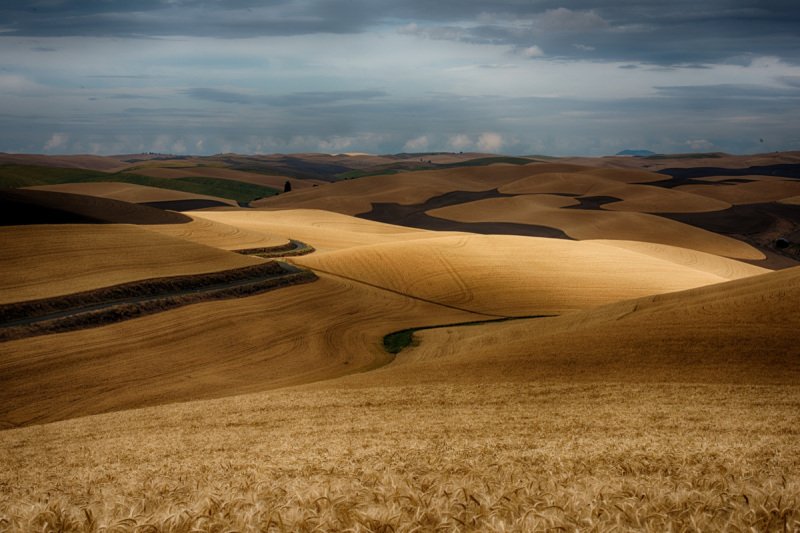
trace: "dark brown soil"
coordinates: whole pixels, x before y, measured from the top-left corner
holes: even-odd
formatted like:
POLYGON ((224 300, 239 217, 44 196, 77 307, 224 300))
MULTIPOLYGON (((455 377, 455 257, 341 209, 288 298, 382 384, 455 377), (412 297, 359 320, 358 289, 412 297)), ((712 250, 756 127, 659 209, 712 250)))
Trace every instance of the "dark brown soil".
POLYGON ((215 207, 231 207, 231 205, 220 201, 201 199, 189 199, 185 200, 160 201, 154 202, 142 202, 137 205, 146 206, 163 210, 178 211, 189 211, 215 207))
POLYGON ((701 181, 696 178, 719 176, 747 176, 752 175, 775 176, 791 179, 800 179, 800 164, 778 164, 776 165, 756 166, 745 168, 692 167, 688 168, 673 168, 663 169, 657 172, 670 177, 664 181, 648 182, 647 185, 658 186, 668 188, 672 188, 682 185, 694 184, 723 186, 728 184, 752 181, 744 179, 732 179, 719 182, 711 182, 701 181))
POLYGON ((571 239, 561 230, 544 226, 512 223, 494 222, 466 223, 429 216, 425 211, 489 198, 512 197, 517 195, 500 193, 496 188, 492 190, 475 192, 463 191, 455 191, 432 198, 421 204, 410 205, 402 205, 394 203, 372 203, 372 210, 366 213, 356 214, 357 217, 375 221, 423 229, 439 231, 457 231, 481 234, 502 234, 571 239))
POLYGON ((621 201, 620 198, 608 196, 587 196, 585 197, 575 197, 575 200, 579 201, 580 205, 575 205, 563 207, 563 209, 572 209, 595 210, 600 210, 602 205, 621 201))
POLYGON ((173 224, 190 222, 191 218, 181 214, 147 206, 115 200, 68 193, 21 189, 0 189, 0 226, 43 224, 97 224, 120 223, 144 225, 157 224, 173 224))
POLYGON ((737 205, 721 211, 698 213, 661 213, 657 215, 710 231, 740 239, 757 248, 767 256, 767 261, 753 261, 757 265, 776 269, 789 268, 800 264, 791 249, 781 249, 775 246, 776 239, 783 237, 792 243, 800 243, 800 206, 788 205, 775 202, 757 204, 737 205))
POLYGON ((252 295, 282 286, 308 282, 317 279, 314 273, 284 263, 270 262, 248 267, 213 273, 150 279, 45 299, 0 305, 0 341, 51 333, 94 327, 154 313, 197 302, 252 295))

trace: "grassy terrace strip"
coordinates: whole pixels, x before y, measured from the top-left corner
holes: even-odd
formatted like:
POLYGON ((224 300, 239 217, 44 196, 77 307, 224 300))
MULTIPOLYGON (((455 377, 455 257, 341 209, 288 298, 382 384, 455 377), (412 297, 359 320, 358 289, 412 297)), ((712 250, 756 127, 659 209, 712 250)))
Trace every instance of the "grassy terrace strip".
POLYGON ((91 170, 23 165, 0 165, 0 179, 5 187, 15 188, 72 183, 101 182, 119 182, 219 197, 246 203, 253 200, 276 194, 277 190, 269 187, 232 180, 207 177, 193 177, 170 179, 145 176, 127 172, 111 173, 91 170))
POLYGON ((395 355, 414 343, 413 335, 418 331, 454 327, 482 325, 483 324, 504 322, 517 320, 554 317, 558 315, 528 315, 530 316, 509 317, 457 323, 429 326, 413 328, 409 328, 390 333, 384 336, 383 341, 384 349, 388 352, 395 355))
POLYGON ((267 247, 233 250, 237 253, 244 255, 248 255, 266 258, 273 258, 308 255, 316 250, 311 245, 295 240, 290 240, 290 242, 284 245, 272 247, 267 247))
POLYGON ((52 298, 0 305, 0 341, 99 326, 133 318, 203 301, 215 300, 253 295, 280 287, 314 281, 318 278, 314 273, 285 263, 271 262, 263 264, 215 273, 150 279, 52 298))

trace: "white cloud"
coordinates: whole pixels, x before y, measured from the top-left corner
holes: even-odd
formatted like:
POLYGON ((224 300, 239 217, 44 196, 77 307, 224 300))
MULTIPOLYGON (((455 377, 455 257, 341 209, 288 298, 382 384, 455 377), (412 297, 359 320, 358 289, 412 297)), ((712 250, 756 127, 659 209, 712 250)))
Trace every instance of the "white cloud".
POLYGON ((535 58, 542 57, 545 55, 542 49, 538 46, 534 45, 521 50, 521 54, 526 57, 531 58, 535 58))
POLYGON ((69 134, 58 132, 60 133, 53 133, 50 138, 45 144, 43 148, 46 151, 50 151, 58 149, 64 147, 69 140, 69 134))
POLYGON ((684 143, 688 146, 693 150, 697 150, 708 151, 714 149, 715 147, 714 143, 705 139, 698 139, 696 140, 688 140, 684 143))
POLYGON ((404 146, 404 151, 409 152, 419 152, 427 150, 429 145, 429 140, 426 134, 418 137, 411 139, 406 142, 404 146))
POLYGON ((498 152, 502 147, 504 143, 503 137, 499 134, 492 132, 484 132, 478 137, 477 146, 478 149, 483 152, 498 152))
POLYGON ((463 134, 458 134, 449 138, 448 142, 449 146, 458 151, 462 151, 474 145, 471 140, 467 135, 463 134))

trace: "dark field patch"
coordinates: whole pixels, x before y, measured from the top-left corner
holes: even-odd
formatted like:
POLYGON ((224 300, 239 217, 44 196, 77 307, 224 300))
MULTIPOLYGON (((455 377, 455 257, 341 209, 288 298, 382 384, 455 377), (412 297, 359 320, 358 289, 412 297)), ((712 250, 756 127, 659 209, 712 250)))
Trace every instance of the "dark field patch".
POLYGON ((253 295, 279 287, 313 281, 318 278, 312 272, 287 264, 273 261, 266 263, 219 272, 141 280, 77 293, 36 300, 0 305, 0 341, 100 326, 200 302, 253 295))
POLYGON ((781 249, 775 245, 778 238, 785 238, 791 241, 800 241, 800 206, 788 205, 775 202, 757 204, 735 205, 725 210, 697 213, 659 213, 660 216, 717 233, 730 236, 742 240, 755 247, 767 255, 768 261, 753 262, 758 265, 777 269, 795 266, 799 264, 791 250, 781 249))
POLYGON ((647 185, 672 188, 682 185, 724 185, 744 182, 752 180, 726 180, 716 183, 697 180, 703 178, 715 176, 742 176, 757 175, 781 177, 791 179, 800 179, 800 164, 775 164, 777 165, 756 166, 745 168, 694 167, 690 168, 670 168, 656 171, 670 177, 662 181, 648 182, 647 185))
POLYGON ((154 202, 144 202, 137 204, 139 205, 146 206, 163 210, 178 211, 189 211, 215 207, 231 207, 231 205, 219 201, 200 199, 188 199, 186 200, 160 201, 154 202))
POLYGON ((360 218, 397 225, 437 231, 457 231, 481 234, 501 234, 558 238, 573 240, 561 230, 544 226, 513 223, 493 222, 468 223, 448 220, 428 215, 426 211, 459 204, 491 198, 506 197, 512 197, 517 195, 501 193, 496 189, 485 191, 455 191, 434 197, 421 204, 409 205, 404 205, 393 203, 373 203, 371 211, 355 215, 360 218))
POLYGON ((9 189, 0 189, 0 226, 43 224, 92 224, 121 223, 142 225, 188 223, 192 219, 184 215, 152 207, 115 200, 68 193, 33 190, 9 189))
POLYGON ((585 197, 575 197, 575 200, 579 201, 580 205, 575 205, 563 207, 562 209, 572 209, 595 210, 600 210, 602 205, 622 201, 620 198, 608 196, 587 196, 585 197))

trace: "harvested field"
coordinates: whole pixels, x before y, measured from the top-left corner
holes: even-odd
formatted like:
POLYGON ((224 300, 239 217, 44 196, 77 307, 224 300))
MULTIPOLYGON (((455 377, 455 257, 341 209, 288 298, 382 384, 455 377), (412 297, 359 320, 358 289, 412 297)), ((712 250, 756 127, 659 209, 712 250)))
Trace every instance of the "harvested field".
POLYGON ((321 188, 303 190, 254 202, 252 206, 261 208, 322 209, 352 215, 369 211, 374 203, 386 202, 407 205, 420 204, 431 198, 456 190, 472 192, 492 190, 504 184, 539 171, 541 166, 550 164, 534 163, 530 165, 494 165, 483 167, 469 167, 430 171, 408 172, 389 175, 382 175, 341 182, 321 188))
MULTIPOLYGON (((7 277, 23 280, 10 291, 58 297, 77 280, 93 292, 116 276, 139 287, 139 276, 225 275, 226 268, 269 269, 265 261, 225 250, 286 251, 299 239, 317 251, 288 261, 318 270, 318 281, 240 298, 201 302, 99 327, 3 342, 0 364, 0 531, 88 532, 295 531, 800 531, 800 360, 799 267, 773 272, 729 258, 755 256, 763 238, 784 236, 795 254, 793 199, 742 205, 669 187, 690 184, 722 190, 758 182, 769 188, 786 178, 745 175, 665 179, 651 170, 691 167, 749 169, 800 162, 797 155, 696 154, 676 157, 579 159, 523 165, 470 166, 360 178, 294 192, 265 201, 262 209, 193 212, 186 224, 139 226, 88 225, 0 228, 0 239, 14 243, 0 262, 7 277), (377 212, 437 227, 540 231, 551 225, 582 241, 428 231, 377 222, 343 214, 377 212), (417 330, 395 357, 381 345, 386 333, 417 330), (729 229, 752 231, 749 245, 722 234, 729 229), (292 208, 296 205, 326 205, 338 213, 311 209, 273 210, 273 204, 292 208), (499 316, 560 315, 487 324, 499 316), (549 192, 504 192, 503 188, 544 186, 549 192), (656 207, 673 211, 662 216, 638 212, 656 207)), ((376 161, 393 171, 416 168, 414 157, 326 155, 223 156, 148 161, 153 166, 226 165, 244 172, 274 168, 331 179, 331 172, 370 173, 376 161)))
POLYGON ((604 209, 619 211, 652 212, 693 212, 716 211, 730 207, 729 203, 704 196, 676 190, 658 188, 647 185, 636 185, 598 176, 598 170, 588 172, 558 173, 539 174, 521 179, 500 187, 500 192, 508 194, 569 194, 581 196, 606 196, 618 198, 620 202, 604 205, 604 209))
POLYGON ((6 342, 0 366, 0 425, 8 426, 52 421, 95 413, 238 394, 315 381, 370 369, 390 361, 380 344, 384 334, 393 329, 415 325, 469 321, 486 317, 422 302, 346 280, 321 275, 319 281, 244 298, 201 303, 102 327, 6 342))
POLYGON ((333 274, 443 305, 496 316, 544 314, 553 314, 596 306, 613 301, 709 284, 764 271, 755 267, 740 266, 736 261, 726 271, 720 264, 726 260, 695 253, 696 265, 686 268, 686 258, 674 263, 666 252, 659 257, 593 242, 574 242, 562 240, 505 236, 465 235, 375 245, 297 258, 294 262, 320 272, 333 274), (705 272, 702 266, 707 260, 713 265, 705 272))
POLYGON ((2 277, 0 275, 0 304, 51 297, 155 277, 206 273, 255 265, 265 261, 228 252, 151 232, 136 226, 122 225, 95 225, 64 225, 0 227, 2 277))
POLYGON ((0 189, 0 226, 43 224, 135 224, 143 225, 156 224, 166 225, 187 223, 191 219, 178 213, 172 213, 146 206, 110 199, 58 192, 14 189, 0 189))
POLYGON ((793 205, 800 205, 800 196, 793 196, 795 197, 785 198, 779 201, 781 203, 793 205))
POLYGON ((793 332, 800 326, 800 316, 792 311, 800 294, 800 267, 698 288, 620 302, 555 318, 545 318, 466 327, 429 330, 418 333, 419 346, 404 350, 393 364, 372 374, 370 379, 388 378, 393 385, 420 383, 420 375, 433 382, 456 379, 468 382, 507 381, 537 382, 554 380, 559 381, 714 383, 736 383, 793 385, 800 379, 800 350, 793 332))
POLYGON ((207 200, 233 206, 237 205, 234 201, 214 196, 201 195, 180 191, 120 182, 93 182, 91 183, 75 183, 29 187, 28 190, 43 190, 57 192, 61 192, 106 198, 134 203, 144 203, 191 200, 207 200))
MULTIPOLYGON (((680 186, 672 190, 679 190, 714 198, 735 205, 763 203, 777 201, 800 194, 800 180, 785 180, 771 179, 721 185, 688 185, 680 186)), ((744 176, 746 180, 752 176, 744 176)))
POLYGON ((127 283, 58 297, 0 305, 0 341, 4 341, 40 335, 97 327, 200 302, 247 296, 287 286, 310 282, 318 278, 312 273, 284 263, 269 262, 258 265, 214 273, 151 279, 127 283))
POLYGON ((798 298, 797 269, 654 298, 576 313, 561 318, 430 331, 421 334, 421 344, 380 370, 295 389, 132 411, 1 432, 0 443, 14 454, 0 456, 0 475, 9 497, 0 507, 9 524, 22 529, 62 523, 64 529, 105 526, 131 529, 151 525, 175 532, 189 527, 294 530, 361 528, 407 531, 418 528, 478 531, 560 529, 651 531, 690 529, 792 530, 800 526, 796 502, 800 494, 798 439, 800 355, 789 333, 799 327, 789 306, 798 298), (651 331, 665 344, 652 353, 651 331))
POLYGON ((280 246, 288 244, 289 240, 284 234, 270 232, 269 228, 251 227, 245 227, 225 223, 226 216, 219 217, 215 212, 192 212, 190 218, 191 222, 180 226, 174 225, 160 225, 148 227, 151 231, 187 241, 228 250, 280 246))
POLYGON ((438 233, 365 220, 322 210, 295 209, 279 211, 208 211, 192 214, 198 221, 205 220, 215 224, 223 224, 242 229, 239 231, 279 235, 286 235, 311 245, 318 251, 327 251, 392 241, 401 241, 440 237, 438 233))
POLYGON ((735 239, 653 215, 628 212, 594 211, 571 209, 544 209, 540 207, 535 195, 521 195, 510 198, 495 198, 432 210, 428 214, 437 218, 451 219, 461 222, 480 222, 491 221, 523 224, 546 225, 560 229, 573 238, 581 240, 602 238, 622 240, 636 240, 678 246, 732 258, 758 260, 764 259, 764 255, 750 245, 735 239))
MULTIPOLYGON (((137 174, 160 178, 208 177, 233 180, 242 182, 271 187, 276 189, 283 190, 284 185, 287 180, 287 176, 260 174, 262 173, 240 171, 227 168, 210 167, 201 165, 196 167, 162 168, 157 167, 136 169, 137 174)), ((290 179, 294 190, 299 190, 327 183, 323 181, 310 179, 290 179)))

